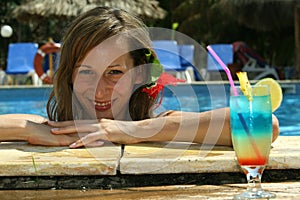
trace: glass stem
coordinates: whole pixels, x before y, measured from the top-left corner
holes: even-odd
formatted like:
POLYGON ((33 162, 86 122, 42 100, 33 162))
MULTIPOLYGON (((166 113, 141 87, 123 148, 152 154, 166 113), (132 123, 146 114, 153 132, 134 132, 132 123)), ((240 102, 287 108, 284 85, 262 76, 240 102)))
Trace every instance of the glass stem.
POLYGON ((261 179, 263 171, 265 167, 266 166, 262 166, 250 167, 242 166, 243 170, 246 175, 248 184, 247 190, 250 192, 256 193, 260 191, 262 191, 261 183, 261 179))

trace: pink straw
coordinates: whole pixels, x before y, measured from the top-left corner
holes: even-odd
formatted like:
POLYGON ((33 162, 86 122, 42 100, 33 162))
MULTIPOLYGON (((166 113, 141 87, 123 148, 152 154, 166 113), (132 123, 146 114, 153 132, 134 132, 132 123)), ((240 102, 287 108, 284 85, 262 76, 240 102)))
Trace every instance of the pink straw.
POLYGON ((208 51, 209 51, 216 60, 222 67, 226 73, 229 80, 231 86, 233 90, 234 95, 237 96, 238 94, 234 84, 234 82, 232 78, 231 73, 227 66, 226 65, 219 57, 215 52, 210 46, 207 46, 208 51))
MULTIPOLYGON (((226 73, 227 76, 229 80, 232 90, 233 90, 234 96, 237 96, 238 94, 232 78, 231 73, 227 66, 226 65, 219 57, 215 52, 210 46, 207 46, 208 51, 211 53, 211 54, 222 67, 226 73)), ((261 156, 258 148, 252 136, 251 135, 249 130, 243 117, 241 113, 238 113, 239 118, 245 130, 245 131, 249 138, 252 146, 257 156, 261 161, 262 157, 263 156, 261 156)))

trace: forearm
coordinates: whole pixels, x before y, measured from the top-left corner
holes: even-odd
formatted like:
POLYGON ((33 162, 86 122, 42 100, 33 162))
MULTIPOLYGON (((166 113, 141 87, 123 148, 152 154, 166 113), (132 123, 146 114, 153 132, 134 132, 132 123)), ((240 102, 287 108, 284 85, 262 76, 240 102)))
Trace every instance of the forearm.
MULTIPOLYGON (((176 112, 171 116, 163 117, 166 119, 162 120, 161 118, 154 119, 154 123, 153 121, 152 124, 159 124, 156 133, 153 133, 151 137, 147 137, 145 141, 171 141, 186 142, 190 142, 221 145, 232 146, 231 134, 230 125, 230 112, 229 108, 222 108, 220 109, 198 113, 180 112, 176 112), (160 129, 159 127, 164 127, 160 129)), ((273 141, 275 141, 279 134, 279 124, 278 120, 274 114, 273 117, 273 141)))
POLYGON ((221 108, 223 109, 219 109, 206 112, 202 113, 202 114, 199 126, 197 137, 195 141, 196 142, 208 144, 214 144, 219 145, 232 146, 231 134, 230 125, 230 115, 229 108, 221 108))
POLYGON ((141 140, 150 141, 167 141, 190 142, 223 145, 231 145, 231 139, 229 117, 229 109, 227 108, 211 111, 199 113, 177 112, 170 116, 153 119, 149 122, 149 126, 145 121, 140 123, 138 126, 143 127, 151 126, 152 127, 157 127, 153 129, 152 134, 147 134, 147 129, 141 132, 143 132, 150 136, 148 137, 141 138, 141 140))
MULTIPOLYGON (((66 146, 77 140, 78 140, 78 134, 60 135, 54 135, 50 133, 51 127, 45 124, 38 123, 24 119, 16 119, 10 118, 0 117, 0 141, 25 141, 31 144, 37 145, 56 146, 66 146)), ((37 119, 38 122, 41 122, 40 119, 37 119)))
POLYGON ((41 124, 47 122, 47 119, 39 115, 29 114, 2 114, 4 115, 0 115, 0 120, 7 119, 13 119, 26 120, 41 124))
MULTIPOLYGON (((102 119, 98 123, 86 124, 82 123, 82 125, 75 128, 67 122, 60 130, 56 130, 54 134, 69 134, 79 130, 86 135, 79 140, 72 144, 72 148, 80 147, 86 144, 91 144, 96 141, 109 141, 121 144, 130 144, 144 142, 164 142, 168 141, 185 142, 218 145, 232 146, 230 124, 230 115, 229 108, 223 108, 210 111, 198 113, 192 112, 171 111, 164 115, 156 118, 148 119, 137 121, 125 121, 102 119), (65 128, 68 123, 69 125, 65 128)), ((274 115, 273 124, 273 136, 279 133, 278 122, 274 115)))
POLYGON ((5 115, 0 115, 0 141, 27 141, 28 137, 29 137, 30 129, 32 124, 31 122, 37 123, 38 124, 42 124, 47 122, 47 119, 41 116, 32 114, 3 114, 5 115))
POLYGON ((0 118, 0 141, 27 141, 28 133, 28 125, 27 120, 21 119, 12 119, 0 118))

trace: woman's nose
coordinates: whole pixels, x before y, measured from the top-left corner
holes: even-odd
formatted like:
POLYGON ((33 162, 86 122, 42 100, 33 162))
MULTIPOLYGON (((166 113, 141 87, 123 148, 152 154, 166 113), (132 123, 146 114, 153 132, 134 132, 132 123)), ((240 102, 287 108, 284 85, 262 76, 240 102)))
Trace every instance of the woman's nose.
POLYGON ((113 88, 113 86, 112 85, 107 83, 106 81, 101 78, 98 83, 96 90, 96 96, 99 98, 108 94, 110 94, 113 88))

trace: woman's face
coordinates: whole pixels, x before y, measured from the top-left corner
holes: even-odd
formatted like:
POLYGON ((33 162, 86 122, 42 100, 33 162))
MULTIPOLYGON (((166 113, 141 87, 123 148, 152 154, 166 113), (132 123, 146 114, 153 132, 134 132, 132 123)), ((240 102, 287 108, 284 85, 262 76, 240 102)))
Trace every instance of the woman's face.
POLYGON ((138 73, 133 66, 133 60, 130 55, 126 46, 118 44, 118 40, 113 42, 102 43, 92 49, 76 67, 73 73, 73 90, 76 97, 84 111, 78 111, 88 116, 82 116, 83 118, 96 119, 106 118, 109 119, 124 119, 129 116, 128 112, 129 100, 133 91, 134 84, 140 83, 139 77, 138 73))

